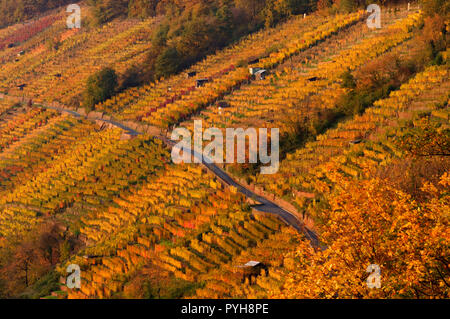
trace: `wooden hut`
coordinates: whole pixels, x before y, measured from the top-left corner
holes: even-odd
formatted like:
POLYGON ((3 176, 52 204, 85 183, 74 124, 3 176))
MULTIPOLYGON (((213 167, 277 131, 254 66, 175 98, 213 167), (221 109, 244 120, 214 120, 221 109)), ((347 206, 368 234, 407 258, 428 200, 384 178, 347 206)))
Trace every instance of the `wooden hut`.
POLYGON ((193 72, 188 72, 187 74, 187 78, 191 78, 197 75, 197 72, 195 71, 191 71, 193 72))
POLYGON ((249 72, 252 76, 256 74, 257 72, 262 70, 262 68, 256 67, 251 67, 250 69, 249 67, 249 72))

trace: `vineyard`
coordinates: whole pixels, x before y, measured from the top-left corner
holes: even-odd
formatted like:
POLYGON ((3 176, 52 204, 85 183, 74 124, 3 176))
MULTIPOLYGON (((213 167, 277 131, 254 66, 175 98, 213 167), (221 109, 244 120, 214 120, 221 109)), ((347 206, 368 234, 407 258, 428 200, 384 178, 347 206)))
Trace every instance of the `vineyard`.
POLYGON ((65 26, 65 17, 60 14, 50 17, 54 23, 42 32, 31 38, 18 39, 20 46, 3 51, 4 61, 0 75, 0 90, 11 95, 21 95, 32 96, 35 102, 62 103, 75 107, 81 97, 87 77, 106 66, 114 65, 119 72, 124 72, 130 65, 140 62, 151 45, 147 39, 147 34, 152 32, 158 22, 157 18, 141 21, 124 21, 108 24, 101 28, 91 31, 85 31, 81 29, 68 30, 65 26), (58 43, 58 49, 54 50, 48 47, 45 42, 54 37, 58 43), (14 50, 18 52, 25 51, 24 55, 18 58, 7 50, 14 50), (22 92, 16 86, 26 84, 22 92))
POLYGON ((56 15, 45 17, 37 21, 31 22, 20 27, 18 26, 6 29, 2 35, 0 42, 0 50, 2 50, 9 46, 10 44, 14 44, 26 41, 52 25, 57 19, 62 18, 56 15))
POLYGON ((316 17, 296 18, 282 26, 279 31, 262 31, 244 40, 236 45, 208 58, 185 72, 197 72, 196 78, 210 79, 203 87, 196 88, 194 79, 186 77, 186 74, 181 74, 170 79, 157 83, 152 86, 135 89, 123 93, 101 105, 100 109, 108 111, 119 112, 122 119, 139 119, 156 126, 164 128, 177 123, 188 116, 220 98, 250 79, 250 75, 247 67, 239 66, 240 62, 255 59, 259 60, 255 67, 260 66, 269 69, 284 61, 290 57, 326 38, 340 29, 352 24, 361 19, 362 13, 361 12, 344 16, 338 16, 323 24, 323 20, 316 17), (275 51, 268 54, 270 47, 275 51))
POLYGON ((199 168, 189 166, 182 168, 172 167, 153 182, 145 185, 128 196, 114 199, 114 205, 85 218, 81 232, 92 242, 92 246, 85 251, 86 255, 97 257, 88 260, 78 257, 73 262, 83 265, 85 282, 79 292, 69 292, 69 297, 78 298, 109 297, 113 294, 122 291, 127 279, 146 264, 150 262, 163 270, 171 272, 178 278, 188 281, 195 281, 198 276, 225 263, 247 248, 255 245, 277 231, 281 225, 278 220, 268 216, 252 216, 243 198, 231 190, 224 190, 219 182, 199 168))
POLYGON ((431 68, 418 75, 408 83, 404 84, 398 91, 393 92, 389 98, 378 101, 361 116, 357 116, 350 121, 339 124, 337 128, 329 130, 324 134, 317 136, 316 141, 308 143, 304 148, 288 155, 278 175, 267 177, 271 182, 263 185, 271 185, 269 189, 279 195, 293 194, 292 198, 302 204, 302 199, 296 196, 291 190, 316 192, 321 195, 329 192, 338 179, 345 177, 352 177, 356 178, 371 174, 370 167, 381 165, 387 165, 392 158, 402 158, 402 153, 395 146, 391 139, 397 135, 395 129, 391 133, 388 129, 379 143, 373 142, 373 135, 388 128, 393 120, 407 116, 411 118, 415 108, 416 112, 431 111, 434 119, 445 122, 448 118, 448 109, 441 110, 432 108, 434 104, 441 102, 448 103, 448 74, 448 68, 431 68), (354 144, 356 140, 362 140, 362 143, 354 144))
MULTIPOLYGON (((143 65, 156 45, 150 35, 164 27, 162 16, 139 18, 122 16, 97 26, 91 6, 81 3, 87 22, 82 28, 70 30, 66 27, 66 11, 58 9, 30 21, 0 29, 0 287, 0 296, 16 297, 15 292, 31 291, 49 274, 60 279, 47 291, 33 295, 38 298, 93 299, 116 298, 171 297, 168 291, 176 290, 181 298, 449 298, 448 208, 450 53, 445 32, 429 31, 442 23, 414 5, 383 8, 382 29, 369 29, 366 10, 292 15, 272 27, 264 27, 242 37, 175 74, 154 81, 118 90, 88 110, 82 103, 90 77, 110 67, 122 78, 131 68, 143 65), (201 120, 203 128, 217 127, 225 133, 227 128, 279 128, 282 139, 279 171, 272 175, 261 175, 242 165, 242 170, 233 170, 238 165, 174 164, 171 158, 172 144, 167 138, 177 125, 192 130, 194 120, 201 120), (386 269, 386 288, 370 292, 365 285, 367 265, 377 262, 386 269), (67 266, 78 265, 81 270, 81 288, 67 287, 67 266), (365 99, 362 107, 349 112, 347 106, 356 98, 365 99), (48 247, 40 260, 29 251, 48 247), (265 77, 254 76, 253 70, 265 70, 265 77), (11 289, 5 282, 9 275, 16 285, 11 289), (397 277, 396 266, 406 274, 397 277), (431 47, 439 52, 423 48, 431 41, 431 47)), ((450 28, 445 21, 441 29, 450 28)))

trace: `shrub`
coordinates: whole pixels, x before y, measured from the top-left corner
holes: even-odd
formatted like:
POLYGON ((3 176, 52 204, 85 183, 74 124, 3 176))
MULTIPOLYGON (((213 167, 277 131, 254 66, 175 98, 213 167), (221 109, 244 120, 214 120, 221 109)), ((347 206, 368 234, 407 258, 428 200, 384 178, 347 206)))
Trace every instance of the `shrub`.
POLYGON ((110 68, 105 68, 100 71, 90 76, 87 81, 87 85, 84 98, 84 106, 88 109, 92 109, 96 104, 104 101, 109 98, 115 93, 117 85, 118 85, 116 72, 110 68))
POLYGON ((155 67, 155 72, 157 77, 164 77, 179 72, 181 69, 181 57, 176 48, 170 47, 166 49, 157 57, 155 67))

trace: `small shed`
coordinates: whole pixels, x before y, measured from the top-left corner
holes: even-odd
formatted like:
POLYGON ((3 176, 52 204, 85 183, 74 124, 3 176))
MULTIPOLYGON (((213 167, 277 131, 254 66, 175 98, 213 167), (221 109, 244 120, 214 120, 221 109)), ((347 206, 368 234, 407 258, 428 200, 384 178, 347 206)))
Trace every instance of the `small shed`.
POLYGON ((25 53, 25 51, 21 51, 16 55, 19 57, 24 55, 25 53))
POLYGON ((257 72, 262 70, 262 68, 256 67, 251 67, 250 69, 249 67, 249 72, 251 75, 255 75, 257 72))
POLYGON ((16 45, 13 43, 9 43, 7 47, 10 48, 12 48, 16 45))
POLYGON ((16 87, 21 91, 23 91, 23 89, 28 85, 24 84, 21 84, 16 87))
POLYGON ((307 79, 307 80, 311 82, 314 82, 320 79, 317 77, 312 77, 307 79))
POLYGON ((56 74, 55 75, 56 78, 61 78, 62 76, 62 74, 60 73, 58 73, 56 74))
POLYGON ((193 72, 188 72, 187 74, 187 78, 191 78, 197 75, 197 72, 195 71, 191 71, 193 72))
POLYGON ((264 69, 260 70, 255 73, 255 78, 258 80, 263 80, 267 77, 268 73, 268 71, 264 69))
POLYGON ((209 79, 197 79, 196 82, 196 88, 198 88, 202 87, 207 83, 209 82, 209 79))
POLYGON ((243 265, 237 266, 238 271, 241 273, 242 277, 242 282, 244 283, 247 278, 249 282, 249 284, 252 284, 252 279, 255 279, 262 274, 263 269, 266 275, 267 275, 268 271, 268 267, 264 264, 258 261, 250 261, 243 265))

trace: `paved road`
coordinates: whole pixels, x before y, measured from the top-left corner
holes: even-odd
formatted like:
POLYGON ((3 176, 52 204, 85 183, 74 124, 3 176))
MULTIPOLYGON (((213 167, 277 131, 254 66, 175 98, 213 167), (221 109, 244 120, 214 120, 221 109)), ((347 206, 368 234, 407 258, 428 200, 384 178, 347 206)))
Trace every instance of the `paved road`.
MULTIPOLYGON (((303 233, 314 247, 319 247, 319 241, 316 233, 306 227, 304 223, 296 216, 292 213, 280 207, 273 202, 264 197, 260 196, 236 182, 232 177, 215 164, 211 163, 212 161, 198 153, 194 151, 191 153, 197 158, 202 160, 202 164, 206 167, 226 184, 236 187, 238 191, 247 197, 255 200, 261 204, 255 205, 254 208, 259 211, 279 216, 285 223, 296 229, 299 233, 303 233)), ((121 123, 114 120, 94 119, 91 120, 97 120, 111 124, 124 130, 132 135, 140 135, 141 133, 121 123)), ((35 106, 51 109, 78 117, 86 117, 72 110, 37 104, 35 106)), ((171 148, 177 143, 163 136, 154 136, 161 140, 171 148)))
MULTIPOLYGON (((231 186, 236 187, 238 191, 247 197, 255 200, 262 204, 258 205, 255 205, 254 208, 259 211, 277 215, 286 223, 295 228, 298 232, 302 233, 306 236, 313 246, 319 247, 319 241, 317 235, 312 230, 308 229, 302 221, 292 213, 280 207, 276 204, 266 198, 256 194, 254 192, 238 183, 229 175, 219 167, 211 162, 212 160, 194 151, 191 151, 194 157, 202 160, 202 164, 205 166, 225 183, 231 186)), ((165 137, 160 136, 159 138, 168 145, 172 147, 177 143, 165 137)))

